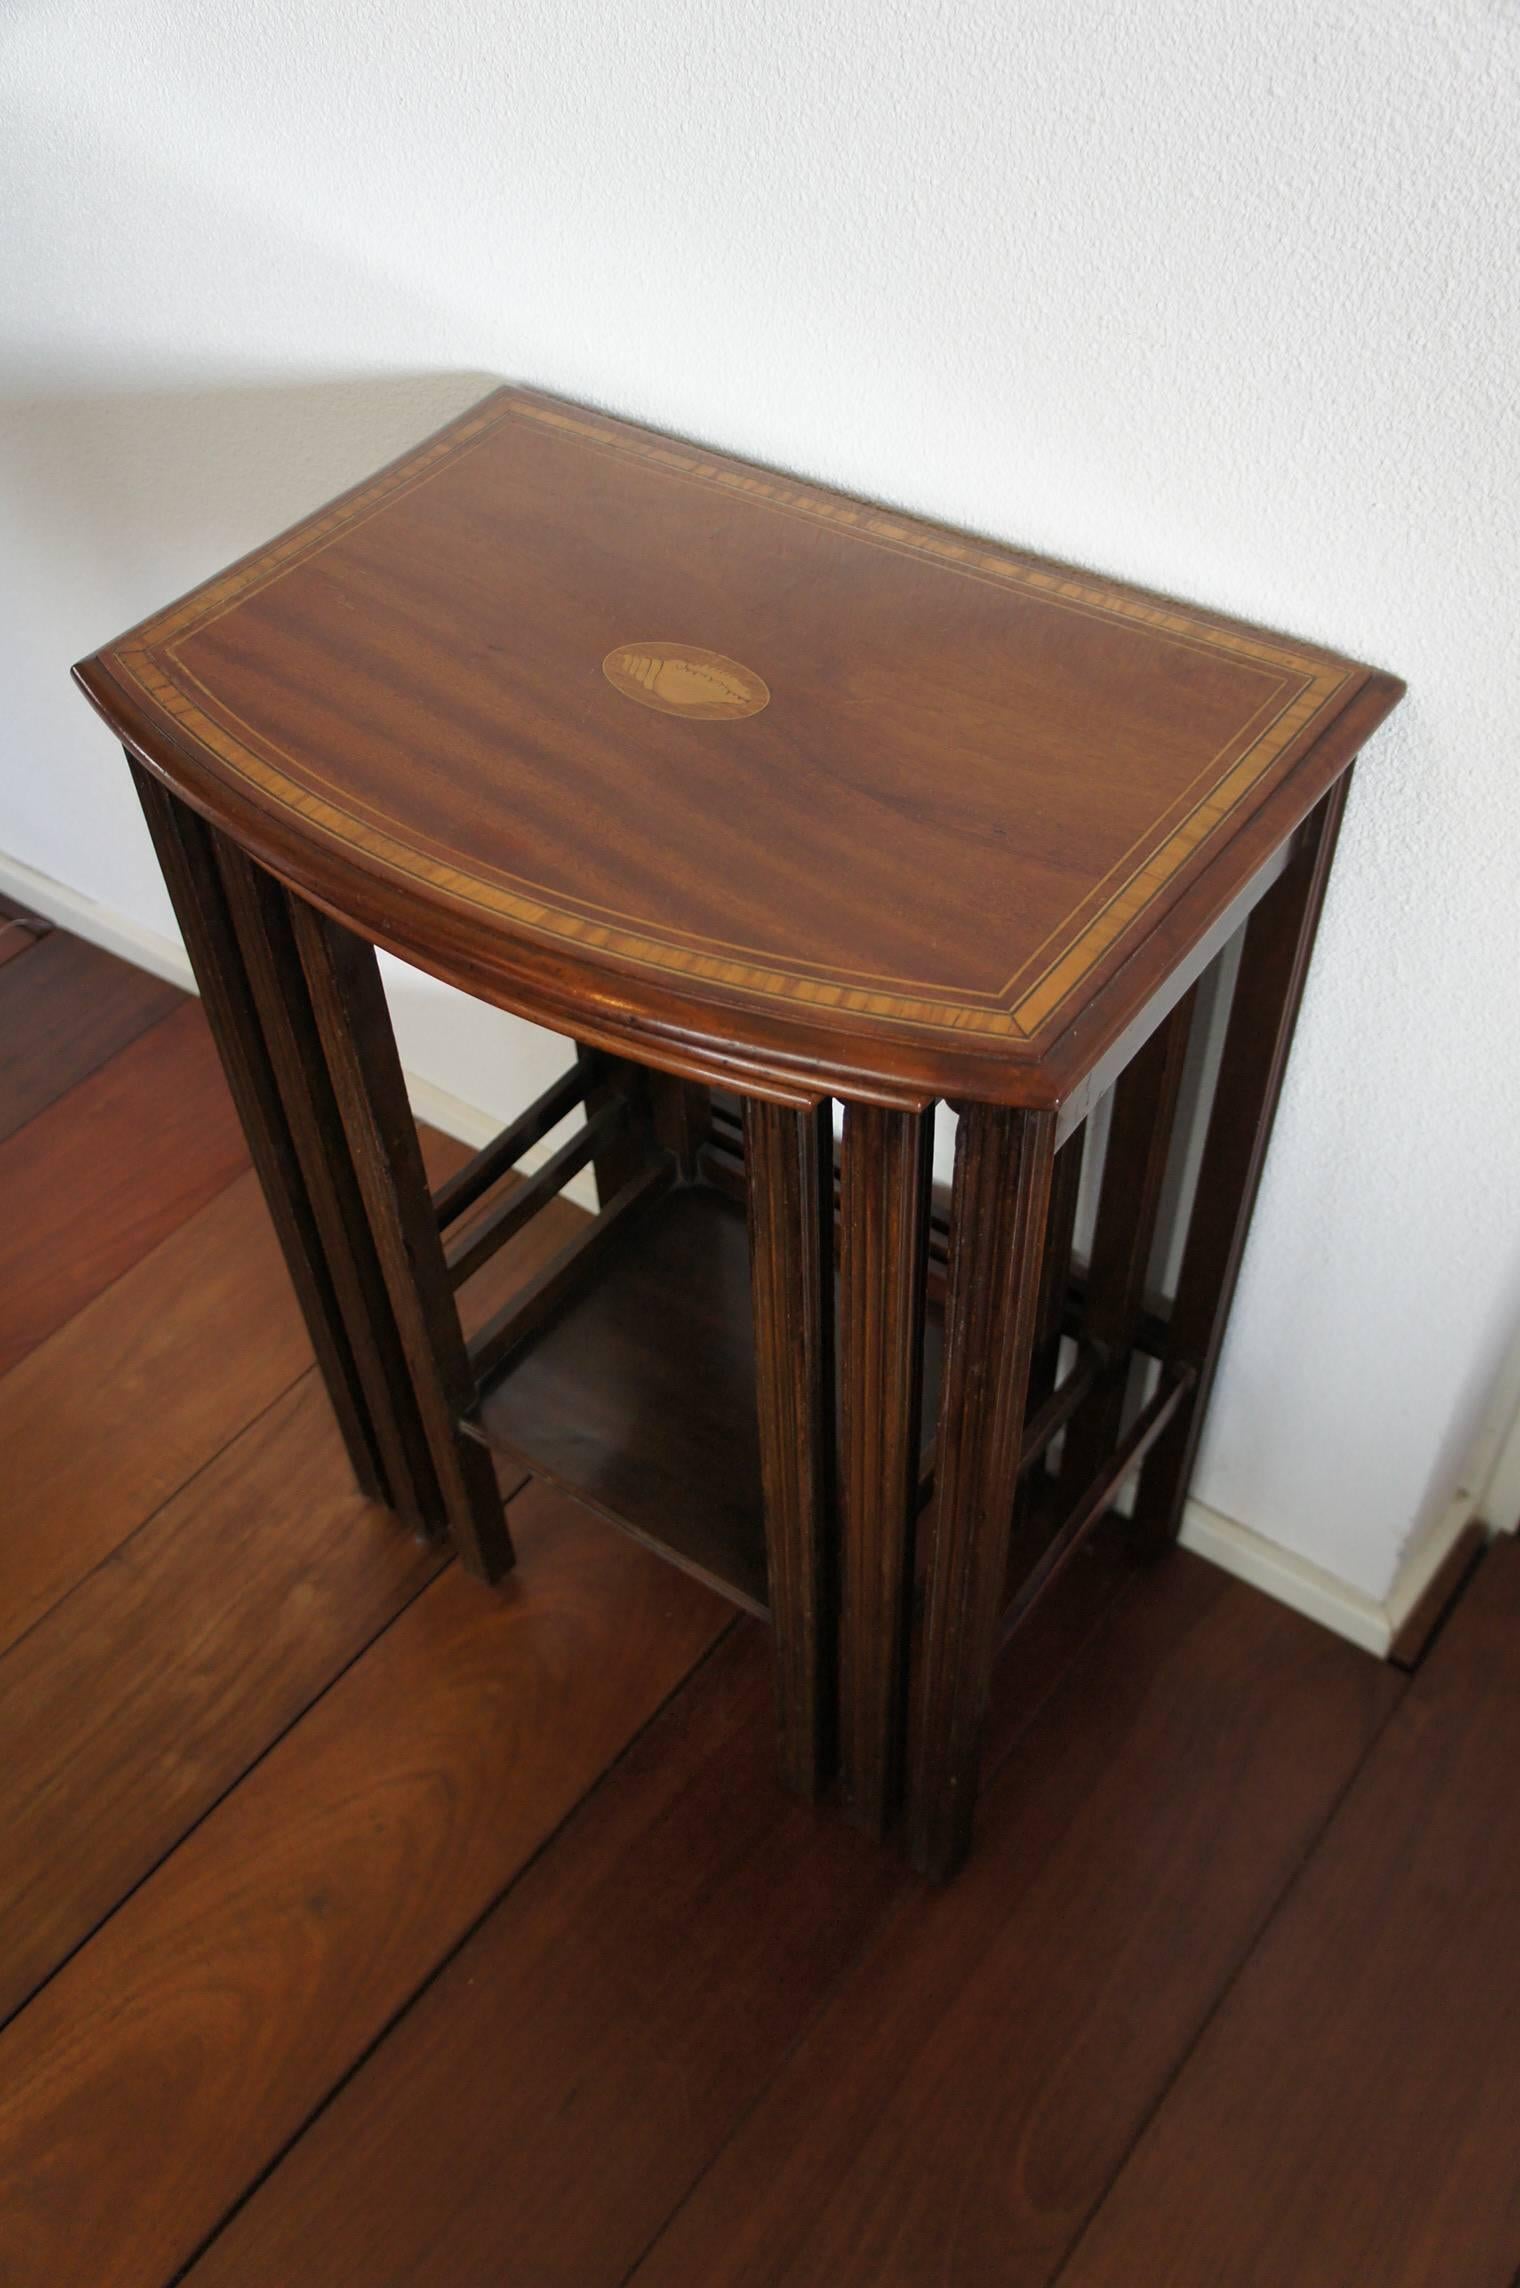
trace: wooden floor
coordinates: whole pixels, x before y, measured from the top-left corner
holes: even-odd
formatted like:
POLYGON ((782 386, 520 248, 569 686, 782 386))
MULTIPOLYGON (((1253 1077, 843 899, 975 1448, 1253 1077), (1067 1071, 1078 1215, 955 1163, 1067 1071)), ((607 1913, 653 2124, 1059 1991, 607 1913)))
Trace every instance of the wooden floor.
POLYGON ((1186 1554, 1141 1573, 1103 1537, 1075 1563, 997 1683, 985 1817, 967 1874, 936 1895, 839 1821, 788 1802, 772 1781, 764 1634, 565 1498, 530 1483, 511 1502, 519 1571, 487 1593, 354 1496, 196 1006, 67 936, 0 927, 0 2281, 4 2288, 564 2284, 1066 2283, 1068 2288, 1507 2287, 1520 2263, 1520 1549, 1485 1556, 1413 1673, 1375 1662, 1186 1554))

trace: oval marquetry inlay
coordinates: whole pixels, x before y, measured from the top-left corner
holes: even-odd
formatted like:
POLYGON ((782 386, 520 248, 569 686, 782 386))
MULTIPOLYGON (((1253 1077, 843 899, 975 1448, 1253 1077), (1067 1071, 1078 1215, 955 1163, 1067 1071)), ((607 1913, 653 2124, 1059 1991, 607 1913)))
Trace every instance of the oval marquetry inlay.
POLYGON ((648 642, 616 646, 603 660, 603 671, 610 683, 624 696, 640 704, 669 714, 702 720, 732 720, 755 714, 769 704, 770 692, 762 678, 744 665, 710 649, 692 645, 648 642))

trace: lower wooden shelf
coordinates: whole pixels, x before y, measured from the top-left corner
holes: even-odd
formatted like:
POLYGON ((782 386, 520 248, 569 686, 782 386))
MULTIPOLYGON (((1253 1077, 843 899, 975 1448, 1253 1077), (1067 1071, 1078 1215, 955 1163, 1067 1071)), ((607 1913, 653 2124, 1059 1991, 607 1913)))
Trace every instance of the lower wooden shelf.
MULTIPOLYGON (((482 1400, 478 1421, 488 1444, 569 1490, 616 1524, 757 1615, 766 1615, 768 1599, 755 1396, 747 1239, 743 1208, 714 1189, 702 1186, 667 1193, 648 1207, 597 1256, 595 1271, 482 1400)), ((941 1321, 931 1310, 926 1335, 924 1421, 934 1421, 940 1373, 941 1321)))

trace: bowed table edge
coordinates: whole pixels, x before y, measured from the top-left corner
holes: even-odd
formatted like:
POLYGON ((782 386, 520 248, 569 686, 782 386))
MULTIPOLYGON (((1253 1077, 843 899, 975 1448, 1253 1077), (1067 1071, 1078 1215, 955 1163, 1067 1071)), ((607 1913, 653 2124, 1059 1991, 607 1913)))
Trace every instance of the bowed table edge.
POLYGON ((680 1077, 804 1107, 827 1097, 919 1111, 938 1101, 977 1101, 1057 1111, 1063 1138, 1269 887, 1293 835, 1404 694, 1400 680, 1369 669, 1252 813, 1212 850, 1207 841, 1149 908, 1150 928, 1122 957, 1100 963, 1039 1034, 984 1044, 954 1033, 924 1034, 859 1013, 834 1017, 764 1005, 693 984, 682 989, 618 960, 543 940, 378 862, 291 814, 262 805, 169 717, 156 717, 136 688, 115 677, 109 650, 76 665, 73 677, 134 760, 301 899, 427 974, 533 1022, 680 1077))
MULTIPOLYGON (((1125 1145, 1106 1159, 1074 1367, 1054 1380, 1069 1284, 1052 1278, 1051 1248, 1069 1246, 1077 1170, 1057 1109, 963 1097, 944 1251, 944 1352, 932 1449, 923 1448, 927 1266, 931 1226, 928 1111, 845 1097, 838 1177, 839 1312, 835 1337, 835 1165, 827 1092, 802 1106, 765 1097, 731 1061, 696 1068, 742 1094, 737 1157, 746 1212, 764 1541, 764 1598, 637 1519, 629 1528, 772 1619, 782 1771, 797 1792, 817 1797, 839 1766, 852 1816, 884 1834, 906 1797, 909 1852, 926 1875, 951 1875, 969 1848, 983 1713, 999 1646, 1137 1469, 1136 1537, 1154 1551, 1174 1538, 1254 1203, 1350 776, 1347 768, 1104 1054, 1122 1065, 1113 1123, 1125 1145), (1199 970, 1243 919, 1241 954, 1175 1306, 1158 1334, 1143 1292, 1199 970), (918 1517, 932 1492, 922 1624, 911 1703, 909 1663, 918 1517), (1129 1367, 1146 1343, 1160 1374, 1125 1428, 1129 1367), (1065 1430, 1064 1461, 1034 1502, 1030 1465, 1065 1430)), ((290 887, 127 750, 141 798, 361 1487, 425 1531, 450 1533, 470 1571, 497 1579, 513 1554, 488 1445, 535 1469, 532 1443, 489 1435, 481 1399, 496 1377, 541 1345, 565 1307, 654 1211, 735 1142, 700 1091, 646 1074, 645 1044, 617 1028, 609 1057, 576 1011, 577 1064, 525 1121, 541 1133, 578 1101, 590 1122, 526 1190, 541 1192, 594 1156, 604 1212, 467 1346, 452 1295, 488 1242, 448 1232, 508 1170, 522 1121, 434 1198, 429 1194, 371 940, 290 887)), ((495 1243, 522 1222, 528 1204, 511 1196, 490 1211, 495 1243)), ((1102 1076, 1094 1064, 1068 1126, 1077 1128, 1102 1076)))

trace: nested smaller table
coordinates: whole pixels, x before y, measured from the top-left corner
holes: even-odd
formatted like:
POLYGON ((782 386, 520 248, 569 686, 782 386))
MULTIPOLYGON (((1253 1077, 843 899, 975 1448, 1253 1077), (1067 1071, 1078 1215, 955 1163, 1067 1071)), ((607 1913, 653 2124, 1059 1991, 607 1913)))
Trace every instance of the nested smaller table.
POLYGON ((885 1831, 905 1793, 915 1863, 943 1876, 967 1848, 987 1684, 1000 1643, 1135 1473, 1134 1535, 1158 1548, 1177 1530, 1354 757, 1402 687, 1328 652, 821 490, 531 392, 504 388, 387 470, 84 663, 77 678, 124 744, 359 1483, 492 1579, 512 1562, 492 1451, 557 1480, 772 1624, 782 1770, 808 1794, 839 1780, 853 1815, 885 1831), (433 1197, 429 1194, 375 963, 374 945, 567 1036, 565 1075, 433 1197), (1148 1289, 1199 980, 1238 941, 1232 999, 1181 1271, 1169 1305, 1148 1289), (589 1162, 602 1208, 468 1343, 455 1298, 492 1252, 589 1162), (947 1099, 960 1113, 950 1197, 931 1184, 933 1108, 947 1099), (1085 1153, 1095 1208, 1089 1245, 1073 1245, 1085 1153), (1090 1114, 1108 1099, 1106 1148, 1089 1150, 1090 1114))

